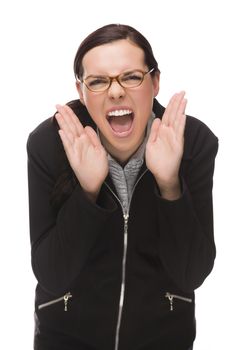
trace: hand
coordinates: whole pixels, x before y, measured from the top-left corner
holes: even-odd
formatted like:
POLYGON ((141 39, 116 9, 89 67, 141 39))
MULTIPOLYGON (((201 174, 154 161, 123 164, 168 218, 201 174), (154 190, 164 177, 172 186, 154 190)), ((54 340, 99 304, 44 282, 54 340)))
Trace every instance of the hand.
POLYGON ((180 187, 178 174, 183 153, 184 143, 184 133, 186 117, 185 115, 185 111, 187 100, 184 98, 185 92, 181 92, 172 96, 161 120, 157 118, 154 120, 146 147, 146 162, 148 169, 152 172, 155 177, 163 197, 167 197, 167 199, 177 199, 180 195, 180 187))
POLYGON ((107 155, 95 131, 91 127, 87 126, 84 128, 78 118, 70 107, 57 105, 56 107, 58 112, 55 116, 60 128, 59 133, 61 139, 69 162, 81 186, 91 199, 95 201, 102 184, 108 173, 108 164, 107 155))

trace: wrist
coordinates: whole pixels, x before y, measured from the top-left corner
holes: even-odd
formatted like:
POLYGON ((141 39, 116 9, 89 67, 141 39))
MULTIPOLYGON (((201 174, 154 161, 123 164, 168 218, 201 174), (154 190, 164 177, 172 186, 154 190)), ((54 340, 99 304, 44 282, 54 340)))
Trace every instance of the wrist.
POLYGON ((182 193, 181 188, 180 182, 178 176, 177 179, 172 181, 166 182, 157 181, 158 186, 160 191, 161 197, 168 200, 176 200, 180 198, 182 193))
POLYGON ((99 194, 100 190, 101 187, 95 188, 88 188, 80 184, 82 188, 83 191, 88 198, 88 199, 94 203, 96 203, 97 198, 99 194))
POLYGON ((86 195, 91 202, 96 203, 97 198, 98 194, 89 193, 84 191, 86 195))

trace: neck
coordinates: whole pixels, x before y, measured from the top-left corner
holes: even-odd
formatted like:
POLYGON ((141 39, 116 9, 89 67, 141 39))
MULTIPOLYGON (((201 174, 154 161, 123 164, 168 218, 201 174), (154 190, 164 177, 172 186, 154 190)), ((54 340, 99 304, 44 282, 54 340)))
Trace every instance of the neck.
POLYGON ((107 141, 100 132, 100 138, 103 145, 107 152, 123 166, 127 163, 132 156, 138 149, 142 143, 145 135, 143 135, 138 143, 131 149, 125 150, 119 150, 114 147, 109 143, 107 141))

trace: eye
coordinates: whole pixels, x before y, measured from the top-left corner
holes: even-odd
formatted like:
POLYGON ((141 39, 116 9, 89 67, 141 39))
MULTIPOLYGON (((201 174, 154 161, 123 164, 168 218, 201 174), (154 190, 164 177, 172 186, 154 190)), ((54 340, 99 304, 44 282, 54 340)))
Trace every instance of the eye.
POLYGON ((138 73, 131 73, 133 74, 129 74, 123 77, 122 78, 123 81, 132 80, 138 80, 138 81, 142 79, 142 75, 138 73))
POLYGON ((137 71, 126 73, 120 77, 121 82, 125 84, 126 85, 131 85, 139 83, 142 81, 143 77, 142 73, 138 71, 137 71))
POLYGON ((89 84, 87 85, 91 87, 99 85, 104 85, 108 83, 108 80, 106 78, 102 78, 100 77, 96 78, 92 77, 94 78, 90 78, 86 80, 86 83, 89 84))

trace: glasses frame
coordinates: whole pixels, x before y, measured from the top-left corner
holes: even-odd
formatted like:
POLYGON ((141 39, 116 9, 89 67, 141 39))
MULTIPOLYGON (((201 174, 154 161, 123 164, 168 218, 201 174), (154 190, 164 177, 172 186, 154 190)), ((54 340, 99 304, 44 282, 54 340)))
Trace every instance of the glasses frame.
MULTIPOLYGON (((127 87, 123 86, 120 80, 120 76, 122 76, 126 73, 122 73, 116 76, 110 77, 112 76, 101 76, 107 78, 109 81, 109 83, 107 87, 103 90, 93 90, 87 85, 86 80, 87 79, 91 77, 96 77, 96 75, 90 75, 84 79, 78 80, 86 86, 89 91, 94 92, 103 92, 109 89, 112 84, 113 81, 117 81, 120 86, 125 89, 130 89, 135 88, 141 85, 143 82, 146 75, 153 72, 156 69, 154 68, 153 68, 146 72, 139 69, 137 69, 130 71, 131 72, 129 73, 139 71, 138 72, 142 73, 143 76, 141 81, 136 85, 131 87, 127 87)), ((126 72, 128 73, 130 72, 126 72)))

